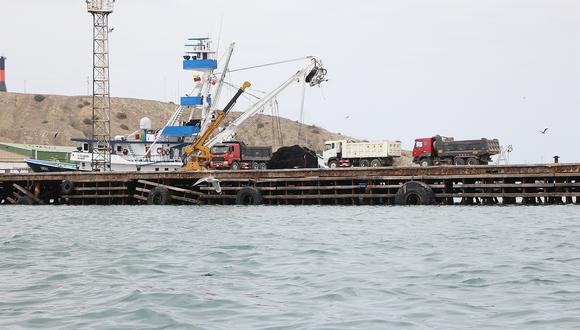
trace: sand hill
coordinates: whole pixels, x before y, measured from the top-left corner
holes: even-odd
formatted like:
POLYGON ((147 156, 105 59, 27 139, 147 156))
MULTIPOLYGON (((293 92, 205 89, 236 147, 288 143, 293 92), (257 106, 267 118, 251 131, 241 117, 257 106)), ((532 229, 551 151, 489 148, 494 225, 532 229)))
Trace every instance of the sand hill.
MULTIPOLYGON (((39 95, 12 93, 0 93, 0 140, 6 142, 57 145, 71 145, 70 137, 88 137, 91 133, 92 97, 84 96, 69 96, 39 95)), ((263 146, 272 146, 274 150, 283 145, 290 145, 299 144, 320 152, 323 147, 323 142, 327 140, 352 139, 316 126, 303 125, 297 122, 283 118, 277 119, 271 116, 259 114, 247 121, 239 131, 237 138, 250 145, 263 146), (273 129, 273 124, 278 122, 280 129, 273 129), (300 130, 301 138, 297 137, 300 130)), ((111 135, 124 135, 138 129, 139 120, 143 117, 149 117, 152 121, 153 127, 162 127, 164 123, 176 109, 176 104, 124 98, 112 98, 111 135)), ((399 163, 408 164, 407 156, 399 163)), ((231 118, 240 114, 233 113, 231 118)))

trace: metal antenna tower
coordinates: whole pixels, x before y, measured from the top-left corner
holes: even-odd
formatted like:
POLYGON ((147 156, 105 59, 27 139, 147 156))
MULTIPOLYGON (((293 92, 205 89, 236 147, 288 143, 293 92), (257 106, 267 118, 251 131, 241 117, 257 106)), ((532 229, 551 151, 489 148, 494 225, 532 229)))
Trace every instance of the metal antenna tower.
POLYGON ((110 102, 109 65, 109 37, 108 16, 112 13, 115 0, 86 0, 88 11, 93 17, 93 89, 92 138, 94 141, 92 153, 92 171, 109 171, 111 162, 110 129, 110 120, 111 106, 110 102))

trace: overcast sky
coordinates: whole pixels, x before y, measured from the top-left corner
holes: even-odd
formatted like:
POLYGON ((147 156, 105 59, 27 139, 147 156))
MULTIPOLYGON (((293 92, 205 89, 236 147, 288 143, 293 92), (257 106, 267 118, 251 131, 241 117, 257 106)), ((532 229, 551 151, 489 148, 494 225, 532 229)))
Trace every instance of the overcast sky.
MULTIPOLYGON (((219 37, 222 52, 232 40, 238 44, 230 68, 235 68, 310 55, 322 57, 331 79, 321 88, 307 90, 305 121, 347 135, 371 140, 400 139, 408 150, 416 138, 439 134, 461 138, 497 137, 503 145, 513 144, 512 162, 529 163, 548 161, 557 154, 566 162, 580 162, 580 0, 469 0, 283 1, 118 0, 109 24, 116 29, 111 36, 111 87, 113 96, 172 101, 189 89, 192 77, 181 72, 181 58, 186 37, 202 36, 219 37), (548 126, 548 135, 538 134, 548 126), (218 31, 223 17, 221 38, 218 31)), ((87 92, 86 77, 91 75, 91 20, 83 0, 0 0, 0 54, 7 56, 7 83, 10 91, 34 93, 81 95, 87 92)), ((232 80, 238 83, 249 79, 258 90, 271 90, 304 64, 294 63, 279 67, 232 74, 232 80)), ((279 98, 282 115, 294 119, 299 117, 299 87, 293 87, 279 98)))

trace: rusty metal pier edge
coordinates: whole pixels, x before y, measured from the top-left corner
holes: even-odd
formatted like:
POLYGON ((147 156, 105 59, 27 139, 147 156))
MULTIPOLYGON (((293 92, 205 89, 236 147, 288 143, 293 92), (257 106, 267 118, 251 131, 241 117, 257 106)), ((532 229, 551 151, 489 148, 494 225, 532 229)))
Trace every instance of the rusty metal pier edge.
POLYGON ((126 172, 88 173, 84 172, 11 174, 0 175, 0 205, 19 204, 115 205, 158 204, 224 205, 243 204, 287 205, 392 205, 396 204, 483 205, 516 204, 534 205, 555 204, 580 204, 580 164, 549 164, 543 165, 467 166, 405 167, 316 169, 241 171, 181 172, 156 172, 152 173, 126 172), (219 180, 219 189, 209 181, 193 186, 200 179, 208 177, 219 180))

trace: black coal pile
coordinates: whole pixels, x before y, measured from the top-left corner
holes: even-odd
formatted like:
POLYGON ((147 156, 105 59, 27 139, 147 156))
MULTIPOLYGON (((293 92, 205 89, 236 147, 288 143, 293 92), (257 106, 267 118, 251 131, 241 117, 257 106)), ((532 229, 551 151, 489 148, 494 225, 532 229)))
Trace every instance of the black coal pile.
POLYGON ((297 145, 294 146, 282 147, 275 152, 267 165, 269 169, 281 169, 304 168, 318 168, 318 159, 316 153, 308 148, 297 145))

